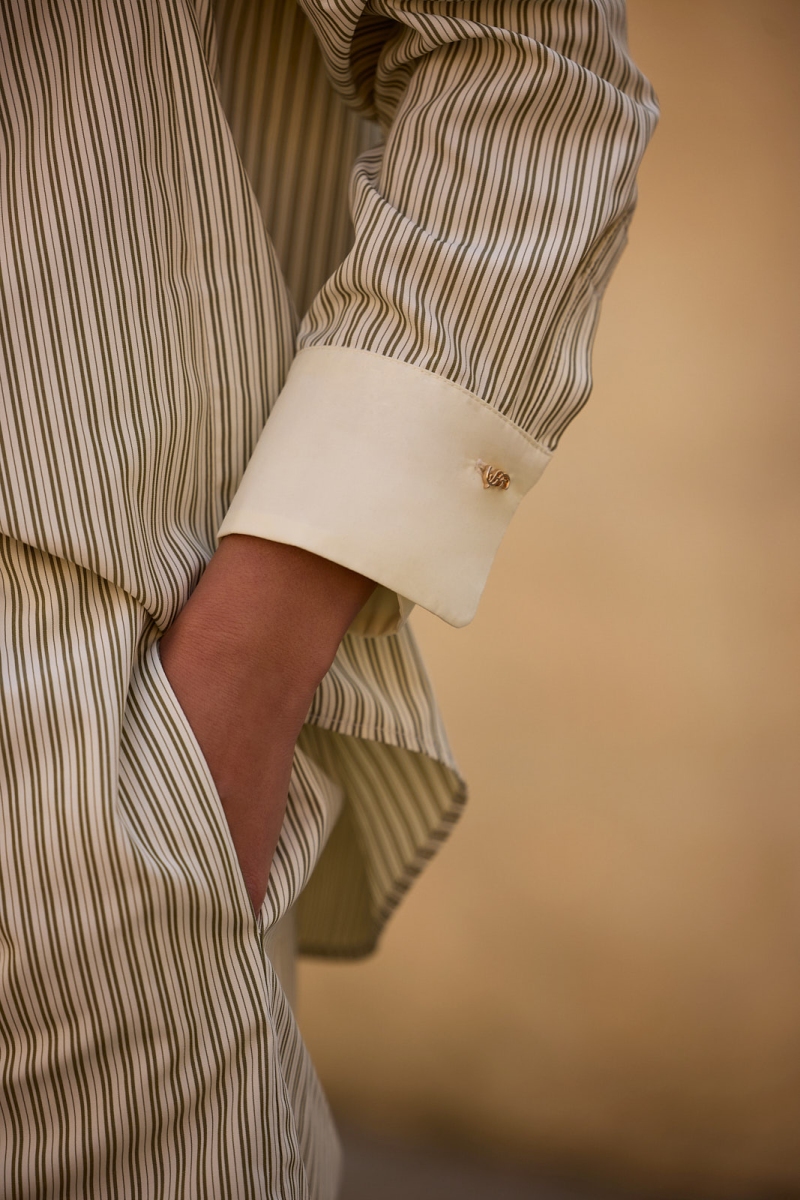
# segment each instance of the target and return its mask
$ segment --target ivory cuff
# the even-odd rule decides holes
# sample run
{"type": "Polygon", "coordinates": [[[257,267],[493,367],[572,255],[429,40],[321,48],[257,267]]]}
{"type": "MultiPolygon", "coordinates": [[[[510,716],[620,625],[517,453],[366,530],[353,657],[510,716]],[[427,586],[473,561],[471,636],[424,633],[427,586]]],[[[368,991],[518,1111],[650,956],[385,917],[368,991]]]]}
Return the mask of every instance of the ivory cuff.
{"type": "Polygon", "coordinates": [[[218,534],[241,533],[296,545],[353,569],[381,584],[356,620],[352,631],[372,635],[393,631],[417,603],[456,627],[466,625],[473,617],[500,540],[521,499],[540,476],[551,454],[475,394],[431,372],[369,351],[331,346],[305,347],[297,355],[218,534]]]}

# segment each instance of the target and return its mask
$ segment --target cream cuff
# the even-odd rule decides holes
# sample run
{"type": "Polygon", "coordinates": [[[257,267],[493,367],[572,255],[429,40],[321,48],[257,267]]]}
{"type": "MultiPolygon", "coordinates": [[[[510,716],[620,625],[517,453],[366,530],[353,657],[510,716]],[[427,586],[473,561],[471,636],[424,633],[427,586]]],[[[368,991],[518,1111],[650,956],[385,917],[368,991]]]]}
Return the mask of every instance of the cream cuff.
{"type": "Polygon", "coordinates": [[[550,453],[474,394],[425,369],[361,349],[321,346],[299,351],[218,534],[240,533],[297,545],[367,576],[380,584],[351,629],[369,636],[394,631],[417,603],[457,627],[472,620],[499,542],[521,498],[540,477],[550,453]]]}

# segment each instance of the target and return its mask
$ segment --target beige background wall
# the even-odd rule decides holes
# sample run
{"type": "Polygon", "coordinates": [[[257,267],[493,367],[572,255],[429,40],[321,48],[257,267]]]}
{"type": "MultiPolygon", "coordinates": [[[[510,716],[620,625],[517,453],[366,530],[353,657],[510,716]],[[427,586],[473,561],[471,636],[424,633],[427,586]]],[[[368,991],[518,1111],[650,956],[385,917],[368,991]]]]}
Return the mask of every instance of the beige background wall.
{"type": "Polygon", "coordinates": [[[798,182],[800,107],[800,2],[793,0],[631,0],[631,48],[661,96],[663,119],[640,176],[640,204],[629,247],[608,294],[597,343],[595,394],[517,519],[501,551],[475,623],[458,632],[421,613],[415,622],[473,798],[461,827],[395,918],[378,957],[362,966],[307,965],[301,972],[301,1020],[338,1111],[371,1125],[422,1139],[460,1139],[492,1151],[688,1194],[800,1196],[800,751],[798,294],[798,182]]]}

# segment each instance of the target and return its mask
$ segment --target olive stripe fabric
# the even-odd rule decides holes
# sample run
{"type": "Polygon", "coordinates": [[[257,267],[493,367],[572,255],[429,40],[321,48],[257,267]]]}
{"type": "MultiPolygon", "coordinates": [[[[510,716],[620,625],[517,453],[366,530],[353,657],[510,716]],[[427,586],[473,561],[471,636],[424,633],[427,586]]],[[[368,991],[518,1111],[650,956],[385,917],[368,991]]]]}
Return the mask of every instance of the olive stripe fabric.
{"type": "Polygon", "coordinates": [[[348,635],[315,697],[297,749],[287,812],[262,911],[253,915],[212,777],[160,664],[157,641],[195,586],[299,346],[328,345],[392,357],[472,389],[549,448],[583,402],[596,297],[619,250],[633,201],[632,176],[654,112],[646,85],[627,59],[619,4],[380,3],[255,0],[0,0],[0,1149],[2,1198],[215,1197],[333,1200],[339,1172],[336,1132],[274,964],[286,960],[289,931],[310,954],[352,956],[370,952],[392,910],[458,818],[465,794],[409,627],[383,638],[348,635]],[[523,191],[512,185],[511,162],[525,164],[523,191]]]}
{"type": "Polygon", "coordinates": [[[225,112],[298,313],[303,314],[318,291],[351,249],[353,237],[348,198],[350,176],[356,157],[379,144],[379,127],[345,105],[334,91],[325,72],[322,53],[307,18],[294,3],[254,3],[250,0],[215,0],[219,91],[225,112]]]}
{"type": "MultiPolygon", "coordinates": [[[[482,398],[551,450],[587,398],[590,385],[589,357],[600,297],[624,241],[635,198],[635,172],[656,118],[651,89],[627,56],[622,4],[546,4],[492,0],[423,5],[417,0],[371,0],[367,12],[383,19],[377,46],[375,23],[357,27],[349,44],[331,34],[323,20],[332,7],[305,3],[333,63],[367,112],[374,112],[387,132],[386,145],[362,157],[354,177],[355,248],[315,300],[300,330],[299,346],[335,345],[372,350],[433,371],[482,398]]],[[[332,11],[356,6],[341,0],[332,11]]]]}
{"type": "Polygon", "coordinates": [[[589,395],[591,346],[603,290],[624,245],[636,198],[635,174],[658,115],[652,88],[628,56],[623,3],[512,3],[507,0],[460,0],[447,4],[402,0],[337,0],[327,5],[301,0],[320,45],[300,10],[289,6],[217,0],[222,99],[301,314],[314,296],[299,332],[298,346],[333,345],[370,351],[426,368],[481,397],[550,450],[589,395]],[[318,157],[317,141],[362,153],[352,177],[355,242],[348,255],[344,176],[338,156],[318,157]],[[352,109],[342,108],[318,65],[323,59],[352,109]],[[327,228],[330,255],[321,257],[313,238],[327,228]],[[386,135],[380,142],[358,112],[378,120],[386,135]],[[277,73],[287,90],[278,97],[265,82],[277,73]]]}

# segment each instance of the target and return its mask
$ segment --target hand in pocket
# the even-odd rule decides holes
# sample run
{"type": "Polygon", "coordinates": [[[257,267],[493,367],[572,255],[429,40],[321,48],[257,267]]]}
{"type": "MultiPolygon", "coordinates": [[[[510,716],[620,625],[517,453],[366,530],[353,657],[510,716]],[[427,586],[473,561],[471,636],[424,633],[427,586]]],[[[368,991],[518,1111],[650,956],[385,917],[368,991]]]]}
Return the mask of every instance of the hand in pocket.
{"type": "Polygon", "coordinates": [[[266,893],[269,871],[283,821],[295,744],[316,688],[329,667],[342,636],[374,588],[373,582],[332,562],[295,547],[239,535],[224,538],[189,601],[160,642],[161,665],[200,745],[220,797],[253,909],[258,913],[266,893]]]}

